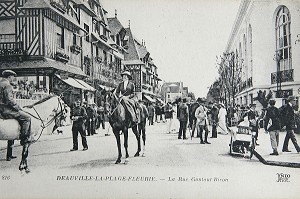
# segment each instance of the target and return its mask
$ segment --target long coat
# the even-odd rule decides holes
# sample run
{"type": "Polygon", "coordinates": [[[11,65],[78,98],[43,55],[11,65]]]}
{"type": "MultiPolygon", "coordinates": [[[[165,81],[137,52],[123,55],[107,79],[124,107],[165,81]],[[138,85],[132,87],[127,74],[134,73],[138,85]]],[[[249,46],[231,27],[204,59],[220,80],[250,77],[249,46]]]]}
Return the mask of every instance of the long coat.
{"type": "Polygon", "coordinates": [[[282,119],[283,126],[286,126],[286,130],[291,130],[295,129],[296,125],[296,119],[294,110],[292,106],[289,103],[284,105],[278,110],[280,110],[280,114],[282,119]]]}
{"type": "Polygon", "coordinates": [[[0,115],[5,119],[10,119],[15,118],[19,116],[19,110],[21,110],[21,109],[16,103],[13,98],[13,88],[9,81],[8,80],[3,78],[0,82],[0,115]]]}
{"type": "Polygon", "coordinates": [[[203,126],[208,125],[207,116],[207,114],[205,108],[201,105],[196,109],[195,114],[196,119],[197,117],[197,125],[199,125],[203,126]]]}
{"type": "Polygon", "coordinates": [[[124,82],[121,82],[118,86],[116,90],[116,94],[119,96],[120,94],[124,96],[128,96],[129,98],[133,98],[135,94],[135,87],[134,83],[133,83],[129,81],[128,82],[128,83],[125,89],[124,84],[124,82]]]}

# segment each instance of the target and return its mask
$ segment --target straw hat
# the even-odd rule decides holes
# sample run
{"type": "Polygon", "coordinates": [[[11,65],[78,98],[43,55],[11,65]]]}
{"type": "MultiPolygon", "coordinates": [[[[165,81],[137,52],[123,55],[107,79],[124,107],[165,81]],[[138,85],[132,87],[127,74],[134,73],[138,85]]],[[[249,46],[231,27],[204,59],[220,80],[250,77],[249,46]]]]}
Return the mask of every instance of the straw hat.
{"type": "Polygon", "coordinates": [[[121,76],[127,75],[130,80],[132,79],[131,73],[129,71],[125,71],[121,73],[121,76]]]}

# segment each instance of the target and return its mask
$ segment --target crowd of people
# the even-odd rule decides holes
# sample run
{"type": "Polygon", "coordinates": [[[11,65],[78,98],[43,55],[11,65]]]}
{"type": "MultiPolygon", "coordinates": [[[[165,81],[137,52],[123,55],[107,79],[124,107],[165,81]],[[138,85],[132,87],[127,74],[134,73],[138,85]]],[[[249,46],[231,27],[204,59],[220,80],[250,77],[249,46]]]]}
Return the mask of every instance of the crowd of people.
{"type": "MultiPolygon", "coordinates": [[[[146,122],[148,119],[148,126],[154,125],[154,121],[157,123],[166,123],[166,133],[170,133],[177,130],[172,126],[175,114],[179,122],[178,139],[187,139],[187,129],[190,128],[190,137],[200,137],[200,144],[211,144],[208,140],[209,131],[211,134],[211,138],[217,138],[219,134],[230,134],[234,142],[237,136],[228,128],[237,125],[246,119],[248,123],[247,125],[255,136],[256,144],[259,145],[258,141],[259,128],[263,128],[270,136],[270,140],[273,151],[270,155],[278,155],[279,131],[285,130],[286,134],[283,145],[282,152],[290,152],[288,145],[290,139],[298,153],[300,153],[300,148],[297,142],[294,132],[297,127],[296,117],[299,112],[297,106],[297,99],[293,96],[289,96],[286,104],[277,109],[275,106],[276,101],[272,99],[269,102],[269,107],[262,110],[260,115],[256,109],[256,104],[251,104],[248,106],[230,106],[226,107],[223,103],[218,103],[208,102],[203,98],[199,98],[195,101],[188,102],[186,98],[179,99],[174,102],[169,101],[165,104],[159,102],[153,103],[140,100],[135,100],[134,84],[129,81],[133,79],[128,71],[122,73],[123,82],[117,87],[116,92],[117,96],[121,99],[120,104],[122,104],[129,115],[132,123],[131,125],[138,125],[139,132],[143,137],[145,142],[146,134],[146,122]]],[[[71,151],[78,151],[78,134],[80,134],[82,139],[83,151],[88,150],[88,146],[86,136],[91,136],[96,134],[101,125],[105,130],[105,118],[104,103],[102,100],[98,108],[95,103],[87,104],[85,101],[82,105],[80,97],[74,103],[70,110],[70,118],[72,121],[73,146],[71,151]]],[[[5,119],[12,118],[17,119],[21,127],[21,145],[30,143],[29,137],[30,125],[30,118],[16,103],[13,99],[12,90],[13,90],[12,83],[16,73],[10,70],[6,70],[2,72],[2,80],[0,84],[2,91],[0,107],[1,117],[5,119]]],[[[67,120],[67,114],[68,110],[65,106],[64,114],[57,120],[56,127],[63,125],[62,121],[67,120]]],[[[12,155],[11,147],[14,141],[9,140],[8,145],[7,161],[16,157],[12,155]]]]}

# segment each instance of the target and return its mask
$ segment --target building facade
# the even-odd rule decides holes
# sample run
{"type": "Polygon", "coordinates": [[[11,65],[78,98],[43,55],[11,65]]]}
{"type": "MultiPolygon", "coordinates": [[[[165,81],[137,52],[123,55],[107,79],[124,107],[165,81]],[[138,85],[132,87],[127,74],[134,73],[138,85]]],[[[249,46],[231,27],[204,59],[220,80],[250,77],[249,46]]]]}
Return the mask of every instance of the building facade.
{"type": "Polygon", "coordinates": [[[76,97],[80,97],[89,103],[97,102],[97,92],[95,88],[100,89],[113,89],[121,80],[120,74],[121,70],[121,60],[124,59],[124,51],[118,41],[114,40],[115,35],[111,35],[107,18],[107,14],[99,0],[0,0],[0,70],[11,69],[16,71],[18,75],[18,87],[16,93],[16,98],[24,98],[39,99],[44,95],[51,93],[63,94],[65,100],[70,106],[76,97]]]}
{"type": "Polygon", "coordinates": [[[183,84],[183,82],[166,82],[162,85],[161,90],[161,96],[163,100],[165,103],[170,102],[175,102],[177,99],[182,98],[187,98],[188,96],[188,87],[184,87],[183,84]]]}
{"type": "Polygon", "coordinates": [[[241,83],[238,89],[238,93],[235,98],[235,104],[246,105],[252,104],[259,90],[266,91],[272,91],[274,96],[280,105],[285,102],[283,99],[291,95],[297,96],[299,99],[300,93],[300,43],[299,39],[300,29],[300,2],[291,0],[283,1],[271,1],[273,0],[262,1],[242,0],[226,47],[226,53],[232,52],[242,60],[241,69],[241,83]]]}
{"type": "Polygon", "coordinates": [[[157,68],[146,47],[144,41],[140,42],[133,34],[129,26],[126,30],[126,35],[124,40],[127,51],[125,54],[124,64],[125,68],[131,72],[136,88],[136,94],[139,99],[145,99],[151,102],[155,102],[155,99],[159,97],[159,86],[158,82],[162,80],[158,77],[157,68]]]}

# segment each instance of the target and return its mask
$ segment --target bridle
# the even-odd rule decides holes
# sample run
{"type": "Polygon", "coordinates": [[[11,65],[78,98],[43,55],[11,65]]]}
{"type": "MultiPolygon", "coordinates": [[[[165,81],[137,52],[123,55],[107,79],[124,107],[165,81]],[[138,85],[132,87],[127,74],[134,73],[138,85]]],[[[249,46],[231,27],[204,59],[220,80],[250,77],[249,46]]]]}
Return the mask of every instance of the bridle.
{"type": "Polygon", "coordinates": [[[57,110],[59,109],[55,110],[56,113],[54,117],[53,117],[48,121],[43,120],[38,112],[35,107],[35,105],[34,104],[31,108],[35,111],[35,113],[38,115],[36,116],[24,110],[21,111],[23,111],[31,116],[36,119],[41,121],[42,124],[41,125],[42,130],[41,131],[38,138],[30,143],[34,143],[37,142],[40,138],[42,134],[44,129],[48,127],[49,125],[63,114],[63,108],[61,100],[61,97],[59,96],[57,97],[60,110],[57,114],[57,110]]]}
{"type": "MultiPolygon", "coordinates": [[[[119,101],[118,98],[115,94],[114,92],[110,93],[112,94],[116,101],[118,101],[116,107],[112,110],[114,111],[107,110],[110,116],[113,115],[113,114],[121,104],[121,102],[123,99],[122,97],[119,101]]],[[[123,95],[127,93],[127,91],[123,94],[123,95]]]]}

